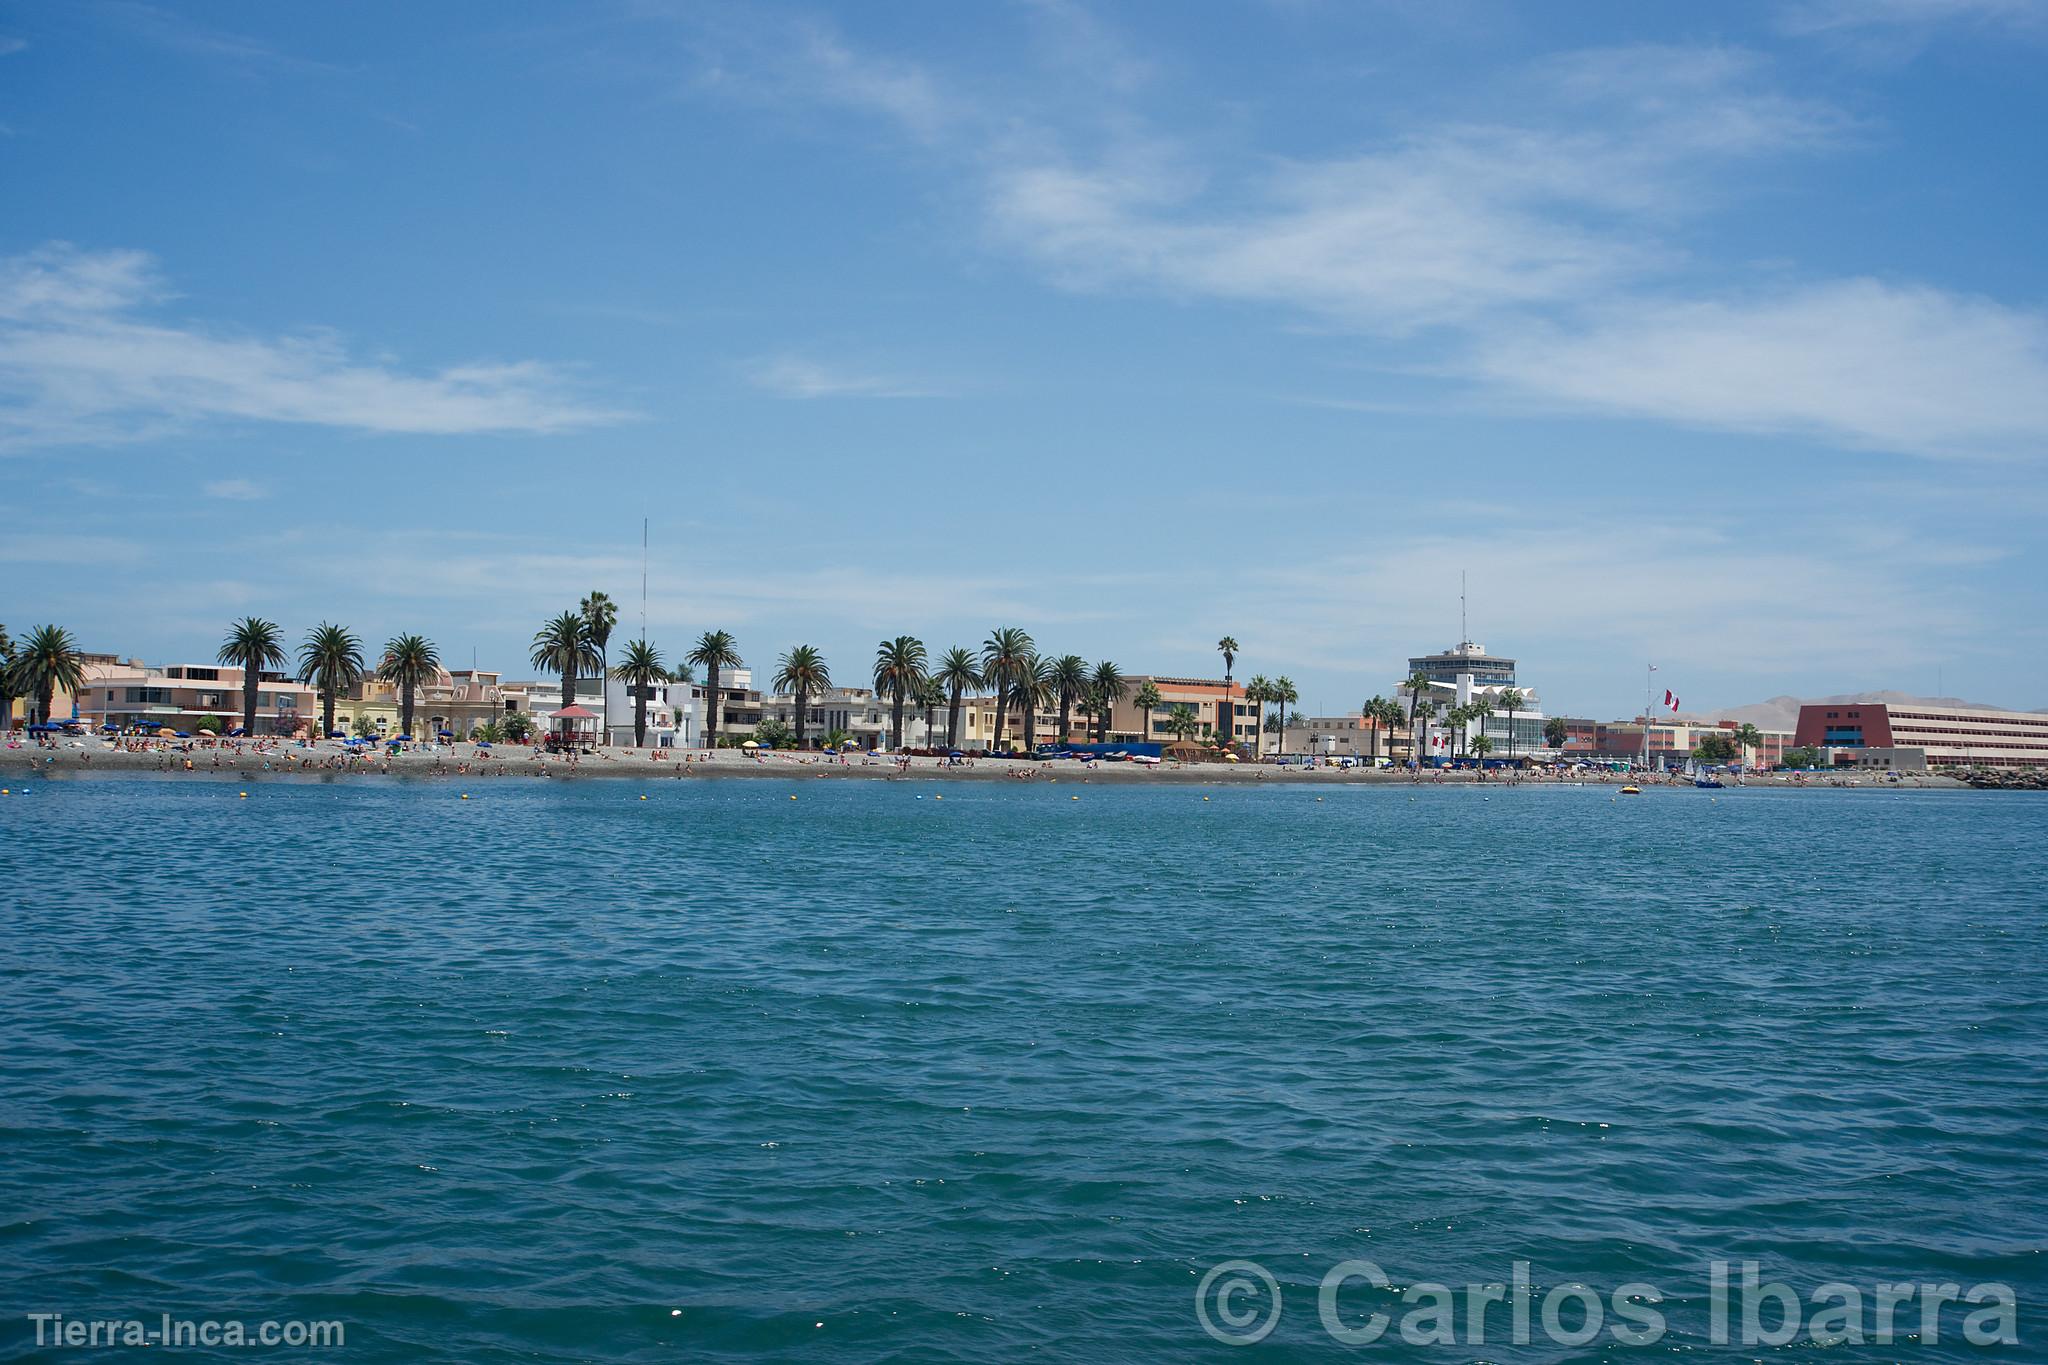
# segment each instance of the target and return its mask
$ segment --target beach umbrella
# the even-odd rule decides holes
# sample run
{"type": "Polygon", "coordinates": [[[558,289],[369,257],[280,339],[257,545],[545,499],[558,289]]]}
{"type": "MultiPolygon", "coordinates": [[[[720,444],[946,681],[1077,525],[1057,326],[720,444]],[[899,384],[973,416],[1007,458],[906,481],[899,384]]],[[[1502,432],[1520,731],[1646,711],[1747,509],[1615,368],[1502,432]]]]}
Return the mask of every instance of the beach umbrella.
{"type": "Polygon", "coordinates": [[[445,738],[453,738],[453,732],[446,729],[442,729],[437,732],[438,737],[445,738]]]}
{"type": "Polygon", "coordinates": [[[741,746],[744,749],[757,749],[759,746],[756,741],[750,739],[743,742],[741,746]]]}
{"type": "Polygon", "coordinates": [[[175,737],[176,732],[170,728],[166,727],[158,728],[157,733],[159,737],[175,737]]]}
{"type": "Polygon", "coordinates": [[[478,748],[488,748],[492,747],[492,743],[488,741],[479,741],[477,745],[478,748]]]}
{"type": "Polygon", "coordinates": [[[965,756],[962,750],[953,749],[949,751],[948,757],[959,758],[965,756]]]}
{"type": "Polygon", "coordinates": [[[110,722],[102,725],[101,729],[107,731],[117,731],[119,727],[115,724],[110,722]]]}
{"type": "Polygon", "coordinates": [[[328,738],[339,738],[344,739],[348,738],[348,733],[344,730],[337,729],[329,732],[328,738]]]}
{"type": "Polygon", "coordinates": [[[181,738],[188,738],[192,736],[187,732],[180,731],[176,732],[174,737],[181,738]]]}
{"type": "Polygon", "coordinates": [[[413,742],[413,737],[409,734],[400,734],[393,742],[413,742]]]}

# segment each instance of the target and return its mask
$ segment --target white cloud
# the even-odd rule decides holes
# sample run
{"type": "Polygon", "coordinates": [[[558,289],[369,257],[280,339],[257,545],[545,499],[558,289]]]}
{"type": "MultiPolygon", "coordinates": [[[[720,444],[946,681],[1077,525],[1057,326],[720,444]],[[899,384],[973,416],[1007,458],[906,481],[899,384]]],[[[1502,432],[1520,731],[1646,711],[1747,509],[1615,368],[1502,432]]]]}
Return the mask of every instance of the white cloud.
{"type": "Polygon", "coordinates": [[[1925,28],[1955,23],[2039,30],[2048,26],[2048,0],[1804,0],[1787,8],[1780,26],[1794,34],[1833,33],[1847,30],[1888,28],[1925,28]]]}
{"type": "Polygon", "coordinates": [[[941,396],[941,389],[884,374],[862,372],[793,355],[763,358],[747,368],[747,378],[757,388],[780,397],[805,400],[827,398],[917,398],[941,396]]]}
{"type": "Polygon", "coordinates": [[[236,478],[207,482],[202,490],[207,497],[233,501],[251,501],[260,500],[268,496],[267,490],[255,483],[245,479],[236,478]]]}
{"type": "Polygon", "coordinates": [[[233,420],[302,423],[378,433],[554,433],[618,420],[626,414],[586,404],[558,370],[537,362],[474,362],[420,375],[353,358],[338,337],[320,331],[274,336],[229,335],[200,323],[150,320],[149,313],[169,300],[150,257],[138,251],[88,251],[60,244],[0,261],[0,449],[127,440],[208,421],[233,420]]]}
{"type": "Polygon", "coordinates": [[[6,56],[21,52],[29,46],[25,39],[0,34],[0,56],[6,56]]]}
{"type": "Polygon", "coordinates": [[[1477,373],[1539,401],[1707,426],[1813,435],[1846,444],[1938,455],[2040,454],[2048,444],[2048,319],[1980,299],[1859,278],[1742,299],[1626,301],[1577,326],[1532,325],[1496,331],[1474,346],[1477,373]]]}

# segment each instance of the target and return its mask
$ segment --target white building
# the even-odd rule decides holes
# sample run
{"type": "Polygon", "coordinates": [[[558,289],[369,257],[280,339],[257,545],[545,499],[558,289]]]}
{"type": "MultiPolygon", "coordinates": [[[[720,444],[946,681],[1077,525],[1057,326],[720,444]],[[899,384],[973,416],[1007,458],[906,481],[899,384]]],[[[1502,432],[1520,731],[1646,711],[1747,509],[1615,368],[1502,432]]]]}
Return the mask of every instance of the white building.
{"type": "MultiPolygon", "coordinates": [[[[1517,680],[1515,659],[1490,655],[1480,643],[1465,641],[1440,653],[1410,658],[1409,677],[1419,674],[1428,680],[1417,716],[1416,746],[1422,757],[1438,759],[1469,753],[1471,741],[1484,735],[1490,745],[1489,759],[1513,757],[1547,761],[1557,756],[1543,735],[1545,721],[1536,689],[1517,680]],[[1495,709],[1457,728],[1442,723],[1450,708],[1468,706],[1477,700],[1495,709]],[[1510,688],[1521,695],[1512,720],[1499,699],[1510,688]]],[[[1414,695],[1405,680],[1395,696],[1406,712],[1414,695]]]]}

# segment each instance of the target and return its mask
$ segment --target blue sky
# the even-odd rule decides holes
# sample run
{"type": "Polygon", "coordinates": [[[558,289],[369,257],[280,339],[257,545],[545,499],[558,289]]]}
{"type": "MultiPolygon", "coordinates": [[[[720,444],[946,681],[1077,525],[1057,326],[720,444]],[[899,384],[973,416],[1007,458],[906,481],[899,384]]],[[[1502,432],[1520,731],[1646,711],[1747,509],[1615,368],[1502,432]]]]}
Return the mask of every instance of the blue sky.
{"type": "Polygon", "coordinates": [[[757,666],[803,641],[859,682],[882,635],[975,645],[998,623],[1131,672],[1214,673],[1220,634],[1242,642],[1241,672],[1290,673],[1314,712],[1348,710],[1457,634],[1459,571],[1469,571],[1473,635],[1520,659],[1551,711],[1609,716],[1634,707],[1651,657],[1693,708],[1885,686],[2048,707],[2042,456],[2048,444],[2048,261],[2042,250],[2048,0],[1804,0],[1700,7],[1419,0],[1093,6],[1049,0],[1007,5],[11,5],[0,9],[0,622],[68,624],[84,645],[164,661],[209,656],[232,616],[429,634],[448,658],[517,672],[538,622],[601,587],[638,630],[642,516],[651,520],[649,635],[672,653],[707,626],[730,629],[757,666]]]}

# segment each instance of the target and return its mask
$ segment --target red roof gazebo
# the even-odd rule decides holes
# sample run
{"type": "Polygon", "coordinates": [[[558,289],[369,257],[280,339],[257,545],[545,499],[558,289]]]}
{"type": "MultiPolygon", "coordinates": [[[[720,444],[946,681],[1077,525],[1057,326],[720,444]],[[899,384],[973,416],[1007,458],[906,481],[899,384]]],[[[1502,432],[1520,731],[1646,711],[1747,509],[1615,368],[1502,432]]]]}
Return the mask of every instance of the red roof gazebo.
{"type": "Polygon", "coordinates": [[[573,703],[553,712],[550,718],[550,739],[557,746],[577,746],[594,745],[598,743],[597,715],[593,711],[573,703]]]}

